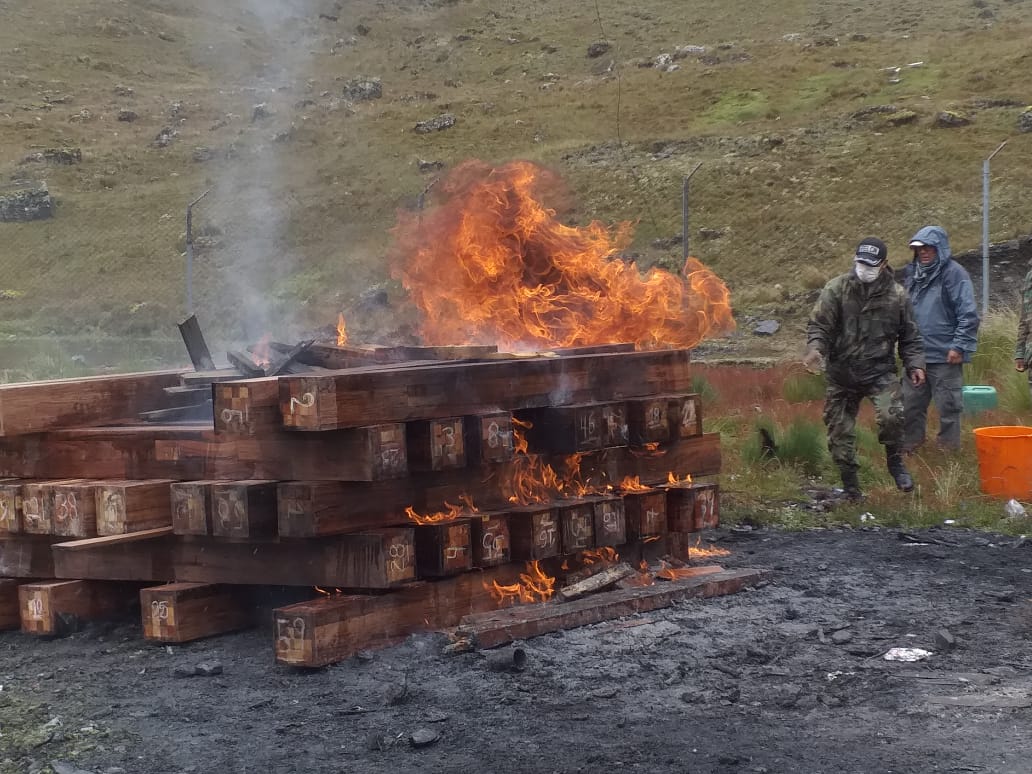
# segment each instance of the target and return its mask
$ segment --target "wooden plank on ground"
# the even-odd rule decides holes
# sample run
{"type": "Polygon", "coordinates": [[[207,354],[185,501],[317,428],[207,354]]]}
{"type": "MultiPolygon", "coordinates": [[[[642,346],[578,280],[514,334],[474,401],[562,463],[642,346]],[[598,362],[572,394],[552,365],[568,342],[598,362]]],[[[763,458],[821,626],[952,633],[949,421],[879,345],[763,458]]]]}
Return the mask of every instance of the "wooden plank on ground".
{"type": "Polygon", "coordinates": [[[280,406],[285,428],[317,431],[379,423],[444,418],[483,411],[525,409],[593,402],[612,402],[664,392],[682,392],[690,388],[689,350],[666,350],[656,351],[440,364],[393,370],[373,370],[362,373],[339,372],[320,376],[292,376],[280,378],[280,406]]]}
{"type": "Polygon", "coordinates": [[[249,627],[253,622],[253,617],[241,593],[231,587],[214,584],[186,583],[174,583],[144,588],[140,592],[140,603],[144,638],[152,641],[181,643],[230,632],[249,627]]]}
{"type": "Polygon", "coordinates": [[[104,582],[80,580],[52,580],[48,581],[25,583],[19,586],[19,599],[21,614],[21,628],[23,632],[36,635],[57,635],[76,628],[79,621],[97,620],[114,615],[127,609],[126,593],[124,587],[104,582]]]}
{"type": "Polygon", "coordinates": [[[99,536],[115,535],[172,526],[170,489],[172,481],[160,480],[104,482],[95,488],[97,532],[99,536]]]}
{"type": "Polygon", "coordinates": [[[20,628],[21,622],[19,594],[18,590],[20,581],[8,578],[0,578],[0,631],[5,631],[20,628]]]}
{"type": "Polygon", "coordinates": [[[467,573],[433,582],[420,582],[407,585],[383,595],[334,595],[274,610],[275,641],[274,648],[277,662],[301,667],[320,667],[345,659],[364,649],[383,646],[414,632],[453,626],[469,613],[494,609],[497,603],[488,588],[493,581],[503,585],[515,582],[524,566],[509,564],[474,573],[467,573]]]}
{"type": "Polygon", "coordinates": [[[56,544],[53,548],[53,576],[64,578],[212,583],[254,585],[316,586],[332,588],[372,589],[389,588],[415,579],[414,533],[411,528],[386,529],[313,540],[229,542],[212,538],[172,536],[171,528],[56,544]]]}
{"type": "Polygon", "coordinates": [[[102,376],[0,385],[0,437],[37,433],[64,427],[80,427],[133,421],[140,412],[163,407],[163,388],[179,384],[181,371],[170,370],[109,376],[102,376]]]}
{"type": "Polygon", "coordinates": [[[569,602],[526,605],[465,617],[456,632],[472,640],[478,647],[489,648],[551,632],[569,629],[666,607],[686,598],[704,598],[730,594],[755,585],[769,576],[769,571],[757,569],[740,569],[728,570],[710,568],[709,572],[681,580],[657,582],[652,586],[604,592],[569,602]]]}
{"type": "Polygon", "coordinates": [[[10,534],[12,535],[0,535],[0,576],[12,578],[51,578],[55,576],[51,547],[55,540],[53,536],[47,535],[10,534]]]}

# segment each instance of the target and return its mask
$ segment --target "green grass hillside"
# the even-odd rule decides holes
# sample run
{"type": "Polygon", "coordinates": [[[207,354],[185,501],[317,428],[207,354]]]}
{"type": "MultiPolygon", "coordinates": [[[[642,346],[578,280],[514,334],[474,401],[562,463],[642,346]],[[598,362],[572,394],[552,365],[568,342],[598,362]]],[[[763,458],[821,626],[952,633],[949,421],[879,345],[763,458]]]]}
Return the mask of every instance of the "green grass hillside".
{"type": "Polygon", "coordinates": [[[851,248],[864,235],[882,235],[896,264],[906,259],[905,241],[919,226],[936,221],[948,229],[956,250],[976,247],[981,235],[981,160],[1006,138],[1011,140],[993,165],[992,239],[1030,232],[1026,192],[1032,183],[1032,135],[1017,133],[1018,117],[1028,103],[1032,4],[1026,0],[794,1],[489,2],[485,0],[370,2],[146,0],[0,0],[0,180],[45,180],[57,204],[52,220],[0,224],[0,335],[167,336],[184,313],[184,211],[188,202],[210,189],[196,210],[195,310],[214,339],[251,338],[265,330],[284,338],[303,328],[331,323],[342,308],[360,336],[392,321],[360,304],[370,288],[385,287],[400,318],[409,312],[384,263],[396,211],[413,206],[440,171],[421,171],[419,161],[442,162],[445,170],[471,157],[497,163],[528,158],[558,170],[577,203],[565,220],[637,223],[632,250],[641,265],[678,266],[680,248],[653,245],[681,232],[681,178],[702,162],[692,181],[691,250],[728,282],[737,315],[778,313],[790,321],[767,349],[797,350],[808,291],[847,266],[851,248]],[[349,100],[346,87],[359,77],[381,78],[381,98],[349,100]],[[82,162],[23,161],[35,152],[81,147],[82,162]],[[416,134],[415,123],[444,113],[456,116],[453,128],[416,134]],[[943,129],[935,117],[949,109],[970,123],[943,129]],[[664,53],[676,69],[647,66],[664,53]],[[611,45],[601,56],[587,55],[597,41],[611,45]]]}

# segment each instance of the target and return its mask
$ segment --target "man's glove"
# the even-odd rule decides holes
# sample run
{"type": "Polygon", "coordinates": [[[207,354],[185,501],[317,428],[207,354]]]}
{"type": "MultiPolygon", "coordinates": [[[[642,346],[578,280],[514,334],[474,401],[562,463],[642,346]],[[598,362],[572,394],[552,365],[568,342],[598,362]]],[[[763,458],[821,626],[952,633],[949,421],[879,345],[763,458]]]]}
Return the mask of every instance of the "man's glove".
{"type": "Polygon", "coordinates": [[[824,357],[816,348],[809,348],[804,355],[802,359],[802,363],[804,367],[809,373],[816,374],[822,373],[824,369],[824,357]]]}

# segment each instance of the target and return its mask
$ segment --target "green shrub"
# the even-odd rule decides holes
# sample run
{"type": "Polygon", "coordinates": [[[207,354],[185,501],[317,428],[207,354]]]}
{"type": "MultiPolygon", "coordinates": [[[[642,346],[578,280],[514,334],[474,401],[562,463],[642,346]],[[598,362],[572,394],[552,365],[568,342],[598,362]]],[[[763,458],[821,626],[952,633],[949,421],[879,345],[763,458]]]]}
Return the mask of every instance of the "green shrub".
{"type": "Polygon", "coordinates": [[[804,372],[790,374],[784,381],[782,391],[783,397],[790,403],[803,403],[820,400],[824,398],[826,387],[826,380],[823,374],[812,374],[804,372]]]}
{"type": "Polygon", "coordinates": [[[825,432],[822,424],[814,420],[803,418],[797,418],[790,423],[777,447],[777,457],[784,463],[796,465],[809,475],[818,475],[828,460],[825,432]]]}
{"type": "Polygon", "coordinates": [[[699,374],[693,374],[691,378],[691,392],[696,393],[700,396],[701,404],[705,406],[716,401],[718,396],[717,390],[714,387],[705,377],[699,374]]]}

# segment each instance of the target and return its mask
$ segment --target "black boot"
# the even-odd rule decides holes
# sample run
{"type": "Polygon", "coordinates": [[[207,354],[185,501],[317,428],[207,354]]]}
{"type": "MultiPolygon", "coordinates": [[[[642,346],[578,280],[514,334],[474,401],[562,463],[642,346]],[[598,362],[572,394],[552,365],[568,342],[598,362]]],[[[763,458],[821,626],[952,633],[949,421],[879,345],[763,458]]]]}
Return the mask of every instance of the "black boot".
{"type": "Polygon", "coordinates": [[[886,447],[886,451],[887,469],[892,476],[898,489],[903,492],[911,492],[914,488],[914,483],[912,478],[905,466],[901,449],[897,447],[886,447]]]}
{"type": "Polygon", "coordinates": [[[846,499],[853,502],[859,502],[863,497],[858,478],[857,470],[853,469],[848,470],[842,469],[843,492],[846,499]]]}

